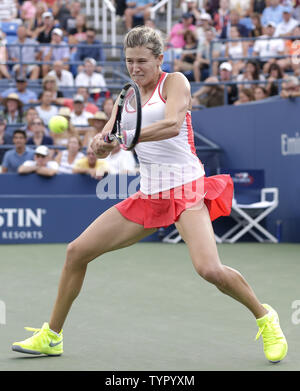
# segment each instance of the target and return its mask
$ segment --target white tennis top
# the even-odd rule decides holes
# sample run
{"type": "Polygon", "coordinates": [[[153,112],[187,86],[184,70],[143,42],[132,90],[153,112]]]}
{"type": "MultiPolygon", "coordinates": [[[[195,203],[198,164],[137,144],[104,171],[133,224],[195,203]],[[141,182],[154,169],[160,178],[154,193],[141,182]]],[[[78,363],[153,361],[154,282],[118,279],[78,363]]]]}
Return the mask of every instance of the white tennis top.
{"type": "MultiPolygon", "coordinates": [[[[194,143],[194,137],[191,119],[191,114],[189,110],[186,115],[179,134],[175,137],[160,141],[144,142],[137,144],[135,148],[140,165],[140,172],[141,176],[140,185],[140,190],[145,194],[153,194],[170,189],[183,184],[188,183],[204,175],[204,171],[203,166],[196,154],[194,143]]],[[[151,97],[142,107],[142,128],[155,122],[165,118],[165,108],[166,102],[162,96],[163,85],[167,77],[168,73],[163,73],[151,97]]]]}

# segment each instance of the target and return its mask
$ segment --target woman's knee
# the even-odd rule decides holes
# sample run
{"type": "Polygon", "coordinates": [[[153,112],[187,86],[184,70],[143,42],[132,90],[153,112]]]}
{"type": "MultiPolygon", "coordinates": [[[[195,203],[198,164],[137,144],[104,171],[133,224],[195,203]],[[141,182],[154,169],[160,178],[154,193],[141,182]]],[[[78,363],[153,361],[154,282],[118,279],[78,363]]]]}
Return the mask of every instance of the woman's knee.
{"type": "Polygon", "coordinates": [[[75,240],[70,243],[69,243],[67,247],[66,262],[66,266],[72,268],[85,267],[91,259],[86,249],[82,248],[81,244],[76,240],[75,240]]]}
{"type": "Polygon", "coordinates": [[[221,286],[224,285],[224,279],[225,275],[223,266],[221,265],[200,265],[196,267],[196,269],[197,273],[203,278],[207,281],[217,286],[221,286]]]}

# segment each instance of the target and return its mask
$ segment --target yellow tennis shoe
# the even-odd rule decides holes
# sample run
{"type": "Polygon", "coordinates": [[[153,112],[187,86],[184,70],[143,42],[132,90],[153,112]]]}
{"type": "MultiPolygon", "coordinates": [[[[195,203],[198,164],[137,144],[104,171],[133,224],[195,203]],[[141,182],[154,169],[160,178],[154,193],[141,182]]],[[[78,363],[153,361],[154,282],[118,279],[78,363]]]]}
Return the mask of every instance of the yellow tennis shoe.
{"type": "Polygon", "coordinates": [[[272,307],[266,304],[262,305],[269,311],[264,317],[257,319],[257,323],[259,330],[256,336],[256,341],[261,335],[263,339],[264,348],[264,352],[267,359],[272,363],[276,363],[282,360],[286,356],[288,348],[287,342],[285,337],[280,327],[278,314],[272,307]]]}
{"type": "Polygon", "coordinates": [[[63,354],[63,336],[62,331],[58,334],[54,333],[49,327],[49,323],[44,323],[41,329],[38,329],[29,327],[25,327],[26,330],[34,332],[33,336],[23,341],[18,342],[14,342],[12,346],[12,350],[18,352],[39,355],[43,354],[51,356],[57,356],[63,354]]]}

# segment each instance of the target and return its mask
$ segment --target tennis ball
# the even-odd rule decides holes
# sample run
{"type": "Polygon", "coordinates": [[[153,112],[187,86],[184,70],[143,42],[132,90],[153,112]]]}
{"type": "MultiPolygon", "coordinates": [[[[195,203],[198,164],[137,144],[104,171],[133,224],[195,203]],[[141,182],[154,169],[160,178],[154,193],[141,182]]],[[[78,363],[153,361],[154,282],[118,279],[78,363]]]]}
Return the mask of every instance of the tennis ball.
{"type": "Polygon", "coordinates": [[[65,117],[58,115],[56,115],[51,118],[48,124],[49,129],[54,133],[63,133],[68,127],[68,121],[65,117]]]}

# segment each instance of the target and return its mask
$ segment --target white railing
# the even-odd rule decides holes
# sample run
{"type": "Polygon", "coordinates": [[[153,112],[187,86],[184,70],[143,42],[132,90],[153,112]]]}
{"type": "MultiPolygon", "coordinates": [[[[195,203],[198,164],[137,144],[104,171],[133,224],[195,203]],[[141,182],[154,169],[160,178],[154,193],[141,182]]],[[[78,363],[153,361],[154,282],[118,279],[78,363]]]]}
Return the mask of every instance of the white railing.
{"type": "Polygon", "coordinates": [[[162,0],[153,7],[151,7],[150,13],[152,21],[153,20],[155,20],[155,15],[158,10],[162,7],[166,5],[167,7],[167,15],[166,26],[167,34],[169,34],[172,26],[172,0],[162,0]]]}

